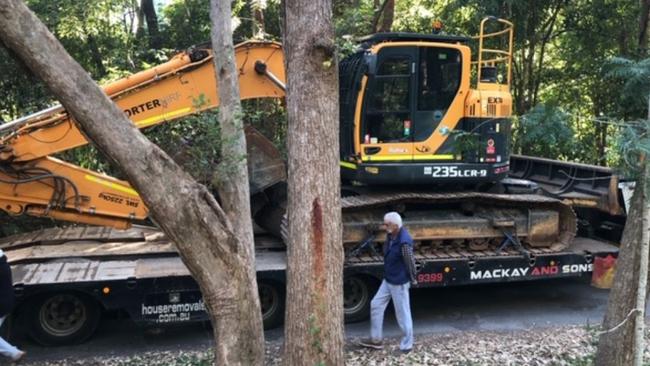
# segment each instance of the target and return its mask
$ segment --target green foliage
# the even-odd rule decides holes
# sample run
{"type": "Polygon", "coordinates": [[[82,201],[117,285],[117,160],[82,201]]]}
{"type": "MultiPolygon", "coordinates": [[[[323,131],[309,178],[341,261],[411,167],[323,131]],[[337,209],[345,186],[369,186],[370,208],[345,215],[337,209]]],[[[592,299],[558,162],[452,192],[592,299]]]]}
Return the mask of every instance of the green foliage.
{"type": "Polygon", "coordinates": [[[216,171],[221,159],[221,142],[217,111],[208,111],[186,117],[177,122],[158,125],[146,131],[146,136],[159,146],[176,162],[196,180],[209,186],[212,180],[212,175],[216,171]]]}
{"type": "MultiPolygon", "coordinates": [[[[221,154],[222,144],[227,143],[221,139],[218,110],[210,110],[183,118],[175,122],[158,125],[145,131],[145,135],[164,150],[196,180],[208,186],[213,186],[215,176],[222,176],[227,175],[232,166],[245,157],[231,157],[224,159],[221,154]]],[[[243,113],[240,117],[244,124],[250,124],[268,138],[286,158],[286,111],[276,100],[251,100],[242,102],[243,113]]],[[[196,99],[197,107],[205,103],[204,96],[196,99]]]]}
{"type": "Polygon", "coordinates": [[[621,57],[614,57],[605,62],[603,68],[606,79],[614,83],[615,87],[619,92],[619,97],[617,98],[619,102],[618,109],[613,111],[618,115],[626,117],[633,117],[642,118],[646,117],[648,106],[648,98],[650,98],[650,58],[637,61],[621,57]]]}
{"type": "Polygon", "coordinates": [[[256,129],[271,141],[281,154],[286,161],[287,156],[287,148],[286,144],[287,132],[287,118],[285,106],[276,99],[261,100],[250,100],[242,101],[243,116],[245,124],[250,125],[256,129]]]}
{"type": "Polygon", "coordinates": [[[618,166],[624,171],[627,177],[633,178],[638,174],[640,167],[641,155],[650,156],[650,131],[647,120],[629,122],[621,125],[615,144],[615,146],[619,152],[621,158],[618,166]]]}
{"type": "Polygon", "coordinates": [[[43,218],[38,218],[27,216],[12,216],[0,210],[0,222],[2,223],[0,226],[0,237],[8,236],[25,232],[34,231],[50,227],[61,226],[62,223],[54,220],[43,218]]]}
{"type": "Polygon", "coordinates": [[[336,41],[337,55],[338,59],[341,60],[348,56],[352,54],[357,50],[358,46],[357,44],[350,35],[344,35],[340,37],[337,37],[336,41]]]}
{"type": "Polygon", "coordinates": [[[515,143],[515,150],[523,154],[544,157],[553,158],[572,157],[572,153],[574,144],[573,132],[568,124],[569,115],[561,109],[554,106],[544,105],[538,105],[525,115],[521,116],[518,120],[518,124],[515,135],[513,136],[515,143]]]}
{"type": "Polygon", "coordinates": [[[335,32],[338,38],[344,36],[353,37],[358,37],[370,33],[372,26],[372,18],[374,10],[372,1],[333,1],[333,8],[335,32]]]}
{"type": "Polygon", "coordinates": [[[162,9],[162,32],[170,47],[176,49],[185,49],[193,45],[210,41],[210,35],[209,0],[175,0],[162,9]]]}
{"type": "Polygon", "coordinates": [[[605,74],[607,79],[616,83],[620,91],[620,104],[615,116],[625,120],[636,117],[641,119],[618,123],[619,131],[615,145],[620,155],[619,167],[631,177],[639,173],[641,156],[650,156],[650,58],[637,61],[619,57],[610,59],[604,66],[605,74]]]}

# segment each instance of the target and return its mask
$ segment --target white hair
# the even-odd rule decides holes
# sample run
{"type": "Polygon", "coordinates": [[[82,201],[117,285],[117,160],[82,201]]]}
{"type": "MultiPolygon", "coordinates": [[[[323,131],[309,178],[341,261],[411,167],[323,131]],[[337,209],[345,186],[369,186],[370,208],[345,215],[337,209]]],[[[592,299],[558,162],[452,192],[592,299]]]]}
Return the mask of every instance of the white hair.
{"type": "Polygon", "coordinates": [[[385,214],[384,218],[384,222],[386,222],[391,223],[397,225],[399,229],[400,228],[402,227],[402,219],[400,215],[396,212],[390,212],[385,214]]]}

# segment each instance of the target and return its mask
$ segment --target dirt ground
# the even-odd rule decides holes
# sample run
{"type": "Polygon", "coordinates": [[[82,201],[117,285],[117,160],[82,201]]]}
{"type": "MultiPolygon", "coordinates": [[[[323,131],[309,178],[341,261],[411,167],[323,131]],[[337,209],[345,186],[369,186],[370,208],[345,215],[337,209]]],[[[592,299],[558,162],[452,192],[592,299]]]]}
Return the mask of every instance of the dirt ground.
{"type": "MultiPolygon", "coordinates": [[[[386,339],[384,349],[379,351],[362,348],[356,345],[357,338],[348,338],[346,346],[347,365],[371,366],[388,365],[450,365],[459,366],[482,365],[506,366],[523,365],[529,366],[544,365],[590,365],[595,349],[597,330],[583,326],[572,326],[529,330],[525,331],[460,331],[443,334],[417,335],[414,350],[408,354],[401,354],[397,347],[399,340],[395,338],[386,339]]],[[[67,359],[44,363],[30,363],[28,357],[22,365],[50,365],[54,366],[73,365],[116,365],[125,366],[148,365],[166,365],[187,366],[211,364],[211,355],[209,349],[186,352],[153,352],[127,357],[67,359]]],[[[267,343],[267,365],[280,365],[282,343],[277,341],[267,343]]]]}

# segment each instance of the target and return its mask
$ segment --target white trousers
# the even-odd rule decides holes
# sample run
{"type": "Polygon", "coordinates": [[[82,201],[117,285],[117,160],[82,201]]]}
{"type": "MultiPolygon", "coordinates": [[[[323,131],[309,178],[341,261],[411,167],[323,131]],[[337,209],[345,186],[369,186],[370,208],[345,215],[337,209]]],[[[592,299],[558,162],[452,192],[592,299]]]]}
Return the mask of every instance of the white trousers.
{"type": "MultiPolygon", "coordinates": [[[[13,346],[0,337],[0,355],[11,358],[13,359],[13,358],[17,357],[20,352],[17,348],[13,346]]],[[[0,327],[1,327],[6,318],[6,316],[4,317],[0,317],[0,327]]]]}
{"type": "Polygon", "coordinates": [[[371,302],[371,337],[373,341],[380,341],[382,336],[384,313],[389,302],[392,300],[395,311],[398,324],[402,331],[403,335],[400,344],[400,350],[411,350],[413,346],[413,327],[410,306],[409,292],[410,284],[408,283],[401,285],[392,285],[383,280],[381,285],[371,302]]]}

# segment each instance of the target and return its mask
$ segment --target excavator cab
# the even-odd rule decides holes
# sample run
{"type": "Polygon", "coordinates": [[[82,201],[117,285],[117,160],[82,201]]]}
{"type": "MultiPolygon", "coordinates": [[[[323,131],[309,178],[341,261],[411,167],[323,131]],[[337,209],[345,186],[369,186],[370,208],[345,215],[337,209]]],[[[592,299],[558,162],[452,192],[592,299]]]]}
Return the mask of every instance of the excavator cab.
{"type": "Polygon", "coordinates": [[[470,38],[437,34],[383,33],[362,38],[359,51],[340,62],[340,86],[341,158],[342,176],[345,180],[365,184],[428,184],[497,182],[508,172],[511,101],[509,90],[512,47],[512,23],[496,18],[486,18],[481,24],[478,59],[472,62],[470,38]],[[505,50],[484,47],[486,39],[507,36],[509,43],[505,50]],[[485,25],[490,19],[506,27],[495,32],[485,33],[485,25]],[[507,74],[504,80],[499,78],[499,71],[507,74]],[[482,58],[486,54],[497,54],[491,58],[482,58]],[[470,86],[473,77],[476,81],[474,89],[470,86]]]}

